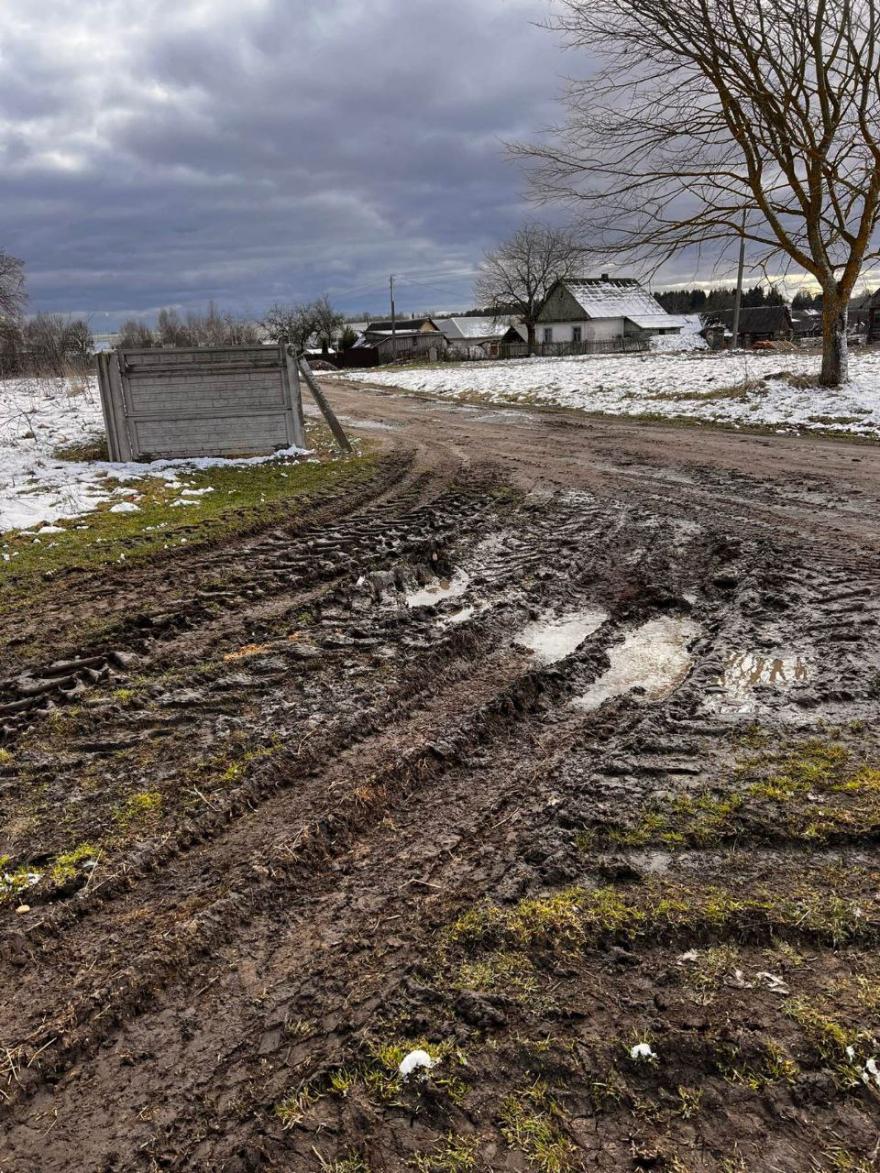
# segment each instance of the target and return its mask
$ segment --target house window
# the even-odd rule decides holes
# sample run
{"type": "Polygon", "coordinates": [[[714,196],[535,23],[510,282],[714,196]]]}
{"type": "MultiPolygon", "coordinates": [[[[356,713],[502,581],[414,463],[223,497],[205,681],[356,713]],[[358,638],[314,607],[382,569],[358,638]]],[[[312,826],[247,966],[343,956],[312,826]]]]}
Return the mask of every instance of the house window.
{"type": "Polygon", "coordinates": [[[545,344],[553,342],[553,331],[552,327],[545,327],[543,330],[543,341],[545,344]]]}
{"type": "Polygon", "coordinates": [[[572,330],[572,341],[575,343],[582,343],[582,326],[574,326],[572,330]]]}

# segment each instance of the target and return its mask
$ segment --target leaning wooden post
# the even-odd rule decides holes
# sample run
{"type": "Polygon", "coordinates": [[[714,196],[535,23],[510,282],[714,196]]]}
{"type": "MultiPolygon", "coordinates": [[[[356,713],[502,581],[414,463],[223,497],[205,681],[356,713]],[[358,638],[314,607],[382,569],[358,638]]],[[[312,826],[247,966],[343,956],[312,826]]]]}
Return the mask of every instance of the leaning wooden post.
{"type": "Polygon", "coordinates": [[[303,376],[318,406],[326,420],[341,450],[345,452],[352,452],[352,447],[340,423],[315,379],[307,360],[302,355],[299,359],[299,366],[303,376]]]}
{"type": "Polygon", "coordinates": [[[299,368],[290,346],[282,344],[287,373],[287,380],[292,403],[293,436],[295,447],[302,449],[306,449],[306,442],[300,376],[299,368]]]}

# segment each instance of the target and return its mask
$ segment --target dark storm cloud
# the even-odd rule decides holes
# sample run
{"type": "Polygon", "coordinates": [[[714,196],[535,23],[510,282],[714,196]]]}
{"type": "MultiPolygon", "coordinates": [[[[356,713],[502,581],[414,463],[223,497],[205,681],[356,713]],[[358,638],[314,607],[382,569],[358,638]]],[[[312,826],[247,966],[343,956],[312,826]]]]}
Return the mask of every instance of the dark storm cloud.
{"type": "Polygon", "coordinates": [[[197,305],[213,298],[232,308],[260,311],[270,300],[308,298],[326,290],[353,311],[382,305],[386,274],[401,273],[401,299],[410,307],[465,304],[470,298],[470,273],[483,248],[505,235],[524,214],[522,175],[505,158],[501,141],[530,135],[555,120],[564,62],[552,34],[533,26],[548,14],[548,0],[330,0],[319,6],[300,0],[80,0],[43,0],[38,14],[31,0],[6,0],[0,20],[0,244],[27,260],[34,303],[44,308],[118,314],[170,304],[197,305]]]}

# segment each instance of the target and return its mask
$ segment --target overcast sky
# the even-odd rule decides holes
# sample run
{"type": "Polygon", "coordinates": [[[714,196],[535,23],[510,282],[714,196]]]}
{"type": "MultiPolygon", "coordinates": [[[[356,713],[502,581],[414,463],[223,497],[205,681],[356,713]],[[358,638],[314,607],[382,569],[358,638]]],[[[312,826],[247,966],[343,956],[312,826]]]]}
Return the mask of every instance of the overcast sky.
{"type": "MultiPolygon", "coordinates": [[[[483,249],[504,238],[528,211],[521,171],[504,156],[503,140],[527,139],[559,119],[563,77],[585,73],[587,63],[561,50],[556,35],[538,27],[553,0],[159,0],[3,0],[0,10],[0,246],[26,260],[33,309],[88,313],[97,332],[131,313],[148,313],[161,306],[203,307],[211,297],[224,308],[259,315],[273,300],[298,301],[326,292],[346,311],[381,310],[387,306],[387,274],[397,272],[400,310],[468,306],[473,273],[483,249]]],[[[681,271],[668,276],[686,280],[697,274],[681,271]]]]}

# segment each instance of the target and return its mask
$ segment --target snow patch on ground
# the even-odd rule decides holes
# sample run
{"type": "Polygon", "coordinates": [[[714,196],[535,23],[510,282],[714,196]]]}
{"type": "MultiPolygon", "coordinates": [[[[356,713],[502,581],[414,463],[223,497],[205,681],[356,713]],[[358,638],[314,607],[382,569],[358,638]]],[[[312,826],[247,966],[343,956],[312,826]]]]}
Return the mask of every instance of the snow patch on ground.
{"type": "MultiPolygon", "coordinates": [[[[616,415],[655,415],[662,418],[683,417],[696,421],[802,429],[820,429],[880,438],[880,352],[854,353],[851,358],[851,383],[839,390],[793,386],[786,376],[818,378],[820,359],[814,352],[680,352],[602,355],[555,359],[539,358],[493,362],[449,364],[436,368],[347,371],[341,378],[442,396],[457,397],[478,396],[490,401],[554,405],[616,415]]],[[[665,347],[672,337],[656,340],[665,347]]]]}
{"type": "Polygon", "coordinates": [[[435,1066],[435,1062],[426,1051],[419,1049],[407,1054],[398,1066],[399,1073],[404,1079],[408,1079],[415,1072],[423,1073],[435,1066]]]}
{"type": "MultiPolygon", "coordinates": [[[[146,477],[161,477],[175,486],[178,473],[221,466],[255,464],[280,457],[307,454],[294,448],[268,456],[235,461],[222,458],[118,464],[103,461],[77,462],[59,460],[53,455],[56,449],[93,442],[103,435],[103,422],[96,380],[34,379],[0,380],[0,532],[79,516],[126,493],[120,485],[146,477]]],[[[112,506],[116,512],[132,511],[136,505],[112,506]]]]}
{"type": "Polygon", "coordinates": [[[650,339],[650,349],[656,353],[672,353],[690,351],[708,350],[708,344],[700,334],[702,324],[699,314],[684,315],[687,324],[680,334],[656,335],[650,339]]]}

